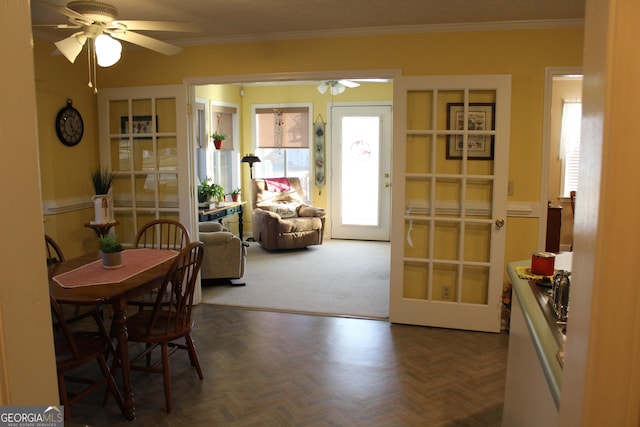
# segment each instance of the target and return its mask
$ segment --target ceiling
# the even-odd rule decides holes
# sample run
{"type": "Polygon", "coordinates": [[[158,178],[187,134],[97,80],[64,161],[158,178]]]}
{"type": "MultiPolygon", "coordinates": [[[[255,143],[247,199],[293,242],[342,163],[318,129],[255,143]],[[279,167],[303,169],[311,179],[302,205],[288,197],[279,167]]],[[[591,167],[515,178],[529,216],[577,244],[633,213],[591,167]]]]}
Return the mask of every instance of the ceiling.
{"type": "MultiPolygon", "coordinates": [[[[140,31],[146,35],[181,46],[247,41],[376,34],[427,31],[457,31],[465,29],[479,29],[557,26],[581,26],[585,11],[584,0],[335,0],[106,0],[102,1],[118,8],[120,19],[135,20],[167,20],[192,22],[200,26],[202,33],[187,33],[140,31]]],[[[66,17],[38,4],[32,0],[32,21],[34,25],[67,23],[66,17]]],[[[72,34],[74,30],[41,28],[34,28],[34,37],[57,41],[72,34]]],[[[63,6],[68,0],[39,0],[63,6]]]]}

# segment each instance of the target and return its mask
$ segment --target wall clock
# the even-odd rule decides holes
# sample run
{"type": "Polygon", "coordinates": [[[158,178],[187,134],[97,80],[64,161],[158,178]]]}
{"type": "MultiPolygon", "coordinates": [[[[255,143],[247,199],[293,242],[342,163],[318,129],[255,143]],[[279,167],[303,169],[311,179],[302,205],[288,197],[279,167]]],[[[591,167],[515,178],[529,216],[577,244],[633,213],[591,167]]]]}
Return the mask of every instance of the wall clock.
{"type": "Polygon", "coordinates": [[[56,119],[56,132],[58,137],[62,143],[68,146],[74,146],[79,143],[82,138],[84,130],[84,126],[82,117],[79,111],[72,106],[72,99],[67,99],[67,105],[58,112],[56,119]]]}

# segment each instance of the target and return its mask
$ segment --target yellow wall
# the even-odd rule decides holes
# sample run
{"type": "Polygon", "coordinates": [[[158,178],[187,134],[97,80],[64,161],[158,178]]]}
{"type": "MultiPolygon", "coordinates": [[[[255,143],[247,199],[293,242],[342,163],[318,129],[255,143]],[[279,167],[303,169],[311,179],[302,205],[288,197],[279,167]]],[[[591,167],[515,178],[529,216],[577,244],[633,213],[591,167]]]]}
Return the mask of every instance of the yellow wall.
{"type": "MultiPolygon", "coordinates": [[[[167,57],[150,51],[125,47],[122,60],[113,67],[98,70],[98,83],[105,87],[122,87],[181,83],[186,78],[256,74],[265,73],[282,75],[287,73],[379,69],[400,69],[404,75],[476,74],[512,74],[512,106],[509,180],[513,181],[514,195],[509,197],[510,202],[538,203],[539,198],[543,111],[544,71],[548,66],[580,66],[582,62],[582,28],[562,29],[433,33],[275,41],[189,47],[176,56],[167,57]]],[[[59,98],[74,96],[81,102],[91,92],[84,88],[87,64],[79,58],[76,64],[69,64],[62,56],[50,57],[51,43],[36,41],[36,74],[58,82],[73,80],[75,86],[59,98]]],[[[513,250],[507,253],[507,261],[526,258],[537,248],[536,234],[527,231],[537,229],[538,218],[524,218],[517,221],[526,224],[512,229],[508,221],[507,246],[513,250]],[[524,227],[527,233],[519,232],[524,227]]],[[[54,189],[44,197],[63,197],[64,191],[54,186],[65,181],[63,169],[73,174],[78,181],[69,184],[79,196],[87,172],[78,167],[78,155],[67,156],[57,152],[49,163],[57,165],[56,171],[47,168],[42,180],[53,178],[54,189]]],[[[39,111],[46,111],[50,117],[41,119],[41,128],[48,126],[61,99],[46,99],[47,105],[41,105],[39,88],[39,111]]],[[[243,147],[247,147],[249,123],[243,123],[243,147]]],[[[87,117],[95,117],[95,106],[86,105],[87,117]]],[[[97,163],[97,155],[93,146],[89,162],[97,163]]],[[[275,102],[271,95],[264,98],[256,96],[256,100],[275,102]]],[[[348,101],[348,91],[335,100],[348,101]]],[[[281,100],[285,102],[290,97],[283,91],[281,100]]],[[[82,228],[77,222],[67,228],[82,228]]],[[[249,172],[243,171],[244,186],[249,172]]],[[[324,193],[317,201],[325,204],[324,193]]],[[[323,101],[314,99],[314,105],[323,101]]],[[[263,89],[255,88],[257,94],[263,89]]]]}
{"type": "MultiPolygon", "coordinates": [[[[45,203],[51,201],[62,203],[84,202],[89,204],[93,189],[90,175],[99,162],[97,123],[97,105],[96,96],[87,86],[88,74],[85,56],[81,54],[75,65],[71,64],[61,55],[52,55],[54,45],[36,43],[34,52],[35,64],[35,77],[38,119],[38,140],[40,156],[40,169],[42,192],[42,199],[45,203]],[[55,130],[55,119],[59,110],[66,105],[66,99],[71,99],[75,108],[82,114],[85,128],[83,137],[80,143],[73,147],[66,146],[58,140],[55,130]]],[[[93,207],[88,208],[52,215],[44,215],[45,232],[53,237],[63,249],[67,257],[77,256],[97,248],[96,236],[93,231],[82,226],[93,218],[93,207]]]]}
{"type": "Polygon", "coordinates": [[[36,129],[36,96],[34,82],[34,66],[31,51],[31,39],[29,3],[22,0],[3,0],[0,4],[0,36],[5,42],[0,45],[0,54],[4,61],[0,74],[3,101],[0,105],[0,158],[3,164],[0,173],[2,204],[0,216],[0,227],[3,243],[0,253],[2,276],[0,280],[0,405],[58,405],[56,370],[48,292],[48,286],[40,205],[41,192],[39,183],[37,134],[36,129]]]}

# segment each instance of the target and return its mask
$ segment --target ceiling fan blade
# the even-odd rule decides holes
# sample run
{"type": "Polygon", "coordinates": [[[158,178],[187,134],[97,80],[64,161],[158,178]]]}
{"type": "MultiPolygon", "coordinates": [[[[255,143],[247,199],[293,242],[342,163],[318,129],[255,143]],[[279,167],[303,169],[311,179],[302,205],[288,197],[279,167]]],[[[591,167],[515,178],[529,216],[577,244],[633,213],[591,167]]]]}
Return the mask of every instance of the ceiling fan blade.
{"type": "Polygon", "coordinates": [[[199,26],[188,22],[174,21],[157,21],[135,20],[114,20],[109,26],[109,28],[123,28],[129,30],[165,31],[178,32],[200,32],[201,30],[199,26]]]}
{"type": "Polygon", "coordinates": [[[130,31],[123,32],[119,31],[104,31],[109,33],[114,38],[147,48],[166,55],[173,55],[182,51],[182,48],[147,36],[130,31]]]}
{"type": "Polygon", "coordinates": [[[74,21],[72,22],[82,23],[88,25],[92,24],[92,21],[83,15],[72,10],[66,7],[53,4],[37,0],[34,0],[34,2],[42,6],[50,9],[68,17],[74,21]]]}
{"type": "Polygon", "coordinates": [[[361,84],[348,80],[339,80],[339,82],[337,83],[341,84],[346,87],[351,88],[359,87],[360,85],[361,84]]]}
{"type": "Polygon", "coordinates": [[[66,29],[78,29],[83,27],[83,25],[61,24],[35,24],[31,26],[33,27],[31,28],[45,28],[66,29]]]}

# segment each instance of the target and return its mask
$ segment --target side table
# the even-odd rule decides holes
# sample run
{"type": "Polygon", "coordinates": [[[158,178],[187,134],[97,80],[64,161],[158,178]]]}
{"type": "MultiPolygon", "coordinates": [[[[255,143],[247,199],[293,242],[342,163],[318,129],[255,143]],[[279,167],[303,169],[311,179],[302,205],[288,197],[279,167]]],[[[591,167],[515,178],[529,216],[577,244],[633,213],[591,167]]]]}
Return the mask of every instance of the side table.
{"type": "Polygon", "coordinates": [[[111,222],[100,224],[89,222],[84,224],[85,227],[93,229],[96,233],[99,238],[101,238],[108,234],[111,228],[119,224],[118,220],[113,222],[111,222]]]}

